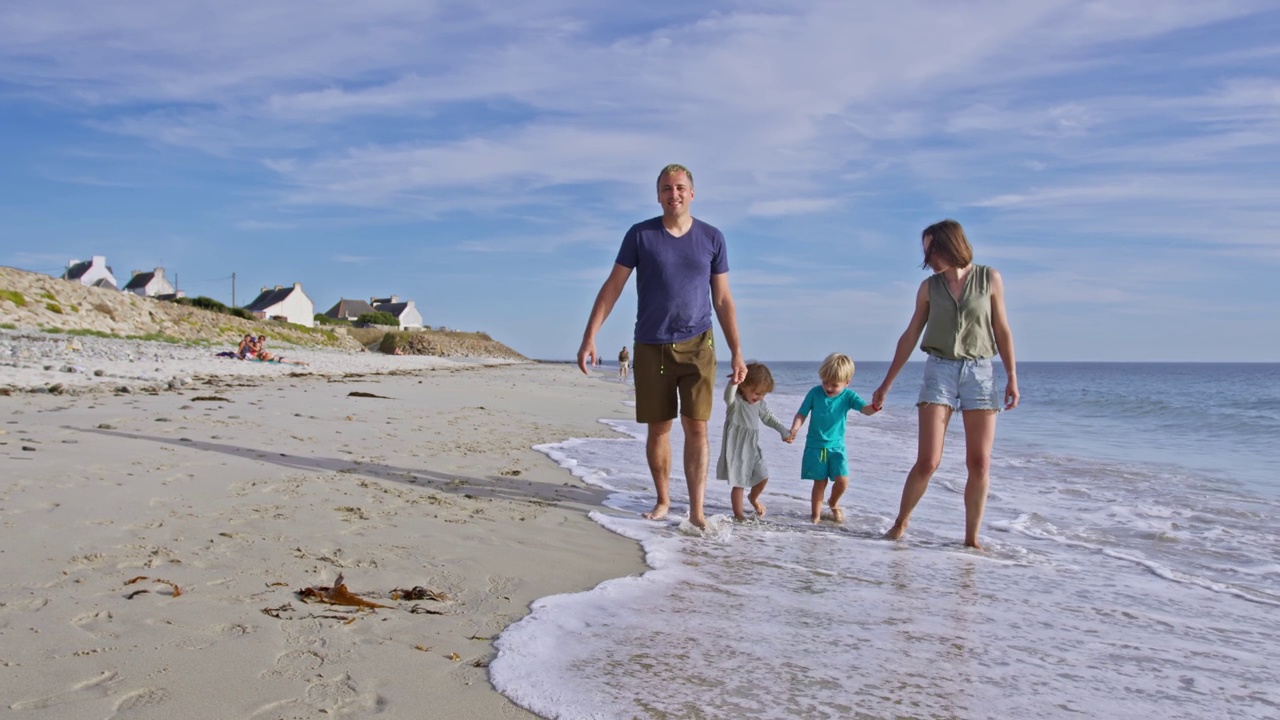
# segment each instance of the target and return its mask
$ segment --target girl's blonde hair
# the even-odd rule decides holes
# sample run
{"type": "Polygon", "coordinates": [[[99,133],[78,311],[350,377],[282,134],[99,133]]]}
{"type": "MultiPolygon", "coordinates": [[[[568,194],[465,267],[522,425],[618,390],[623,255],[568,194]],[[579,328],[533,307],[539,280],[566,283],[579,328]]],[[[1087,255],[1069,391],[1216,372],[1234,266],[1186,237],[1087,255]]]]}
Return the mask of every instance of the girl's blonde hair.
{"type": "Polygon", "coordinates": [[[757,390],[764,394],[772,393],[774,389],[774,380],[768,367],[762,363],[752,362],[746,365],[747,373],[743,381],[739,384],[739,388],[749,388],[757,390]]]}
{"type": "Polygon", "coordinates": [[[846,355],[839,353],[831,353],[823,362],[819,370],[819,376],[824,382],[849,383],[854,375],[855,366],[853,361],[846,355]]]}

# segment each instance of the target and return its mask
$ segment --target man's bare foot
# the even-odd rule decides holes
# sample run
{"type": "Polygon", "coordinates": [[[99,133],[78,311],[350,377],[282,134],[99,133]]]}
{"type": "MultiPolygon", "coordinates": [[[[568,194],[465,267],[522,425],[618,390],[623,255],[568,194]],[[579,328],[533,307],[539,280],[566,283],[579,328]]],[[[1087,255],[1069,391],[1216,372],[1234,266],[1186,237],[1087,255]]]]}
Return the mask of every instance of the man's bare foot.
{"type": "Polygon", "coordinates": [[[758,500],[751,500],[751,503],[758,517],[764,517],[766,514],[766,506],[758,500]]]}
{"type": "Polygon", "coordinates": [[[837,506],[830,507],[833,521],[838,524],[842,524],[845,519],[843,509],[837,506]]]}
{"type": "Polygon", "coordinates": [[[652,510],[642,515],[643,518],[650,520],[661,520],[665,518],[669,511],[669,505],[660,503],[655,505],[652,510]]]}
{"type": "Polygon", "coordinates": [[[906,523],[895,523],[884,535],[885,539],[897,540],[901,538],[905,532],[906,527],[906,523]]]}

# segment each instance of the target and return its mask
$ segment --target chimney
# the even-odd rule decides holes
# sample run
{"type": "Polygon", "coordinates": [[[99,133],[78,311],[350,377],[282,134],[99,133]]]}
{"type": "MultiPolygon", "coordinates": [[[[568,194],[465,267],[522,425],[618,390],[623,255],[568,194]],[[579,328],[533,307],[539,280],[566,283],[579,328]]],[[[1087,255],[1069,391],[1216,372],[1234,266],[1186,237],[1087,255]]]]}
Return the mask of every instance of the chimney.
{"type": "Polygon", "coordinates": [[[137,270],[131,270],[130,272],[130,276],[131,278],[135,277],[140,274],[141,274],[141,271],[137,270]]]}
{"type": "Polygon", "coordinates": [[[67,264],[68,269],[72,268],[79,264],[81,262],[80,261],[76,259],[72,259],[68,261],[68,266],[67,264]]]}
{"type": "Polygon", "coordinates": [[[154,275],[158,278],[164,278],[164,269],[160,267],[156,267],[154,271],[154,275]]]}

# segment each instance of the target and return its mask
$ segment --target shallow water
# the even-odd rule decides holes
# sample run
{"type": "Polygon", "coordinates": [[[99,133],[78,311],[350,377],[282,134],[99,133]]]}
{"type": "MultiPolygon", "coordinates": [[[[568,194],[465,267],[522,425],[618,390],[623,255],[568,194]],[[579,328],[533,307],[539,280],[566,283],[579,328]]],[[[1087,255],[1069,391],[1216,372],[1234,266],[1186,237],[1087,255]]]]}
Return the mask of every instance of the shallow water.
{"type": "MultiPolygon", "coordinates": [[[[712,479],[708,488],[708,511],[719,514],[707,533],[637,518],[652,502],[640,426],[611,422],[624,437],[571,441],[540,448],[584,480],[616,491],[596,521],[643,544],[651,572],[606,582],[589,592],[540,599],[529,617],[502,633],[491,672],[495,685],[520,705],[549,718],[986,718],[990,717],[1269,718],[1280,716],[1280,530],[1275,452],[1263,438],[1276,437],[1280,400],[1256,397],[1258,387],[1280,388],[1280,366],[1028,364],[1020,366],[1023,406],[1001,418],[981,553],[962,548],[964,471],[958,432],[903,542],[884,541],[915,446],[913,366],[904,372],[883,414],[850,418],[848,440],[853,478],[843,526],[807,523],[808,483],[797,479],[801,442],[789,447],[765,434],[764,450],[774,474],[764,498],[770,511],[765,520],[736,524],[728,520],[728,488],[712,479]]],[[[773,364],[779,389],[767,399],[776,414],[788,418],[816,377],[816,364],[773,364]]],[[[868,398],[884,367],[862,362],[852,387],[868,398]]],[[[683,478],[676,478],[674,515],[682,512],[683,478]]],[[[718,453],[719,410],[711,423],[712,453],[718,453]]]]}

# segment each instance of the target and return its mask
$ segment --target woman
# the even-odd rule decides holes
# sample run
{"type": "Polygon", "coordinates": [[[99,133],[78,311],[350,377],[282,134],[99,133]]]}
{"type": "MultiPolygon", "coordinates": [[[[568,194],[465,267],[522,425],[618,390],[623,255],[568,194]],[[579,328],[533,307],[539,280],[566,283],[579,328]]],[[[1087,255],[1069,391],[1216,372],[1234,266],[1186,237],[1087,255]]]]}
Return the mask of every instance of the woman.
{"type": "Polygon", "coordinates": [[[873,392],[873,405],[880,407],[923,332],[922,350],[928,354],[922,386],[917,404],[919,419],[918,456],[904,484],[899,513],[886,538],[899,539],[906,530],[910,515],[924,493],[941,460],[947,426],[954,410],[962,411],[968,475],[965,492],[966,519],[965,546],[981,549],[978,537],[988,490],[990,461],[1000,403],[996,389],[991,358],[998,353],[1005,370],[1004,410],[1015,409],[1019,400],[1013,339],[1006,315],[1002,276],[993,268],[972,263],[973,252],[959,222],[946,219],[922,231],[923,267],[935,272],[919,286],[913,316],[897,344],[894,358],[881,385],[873,392]]]}

